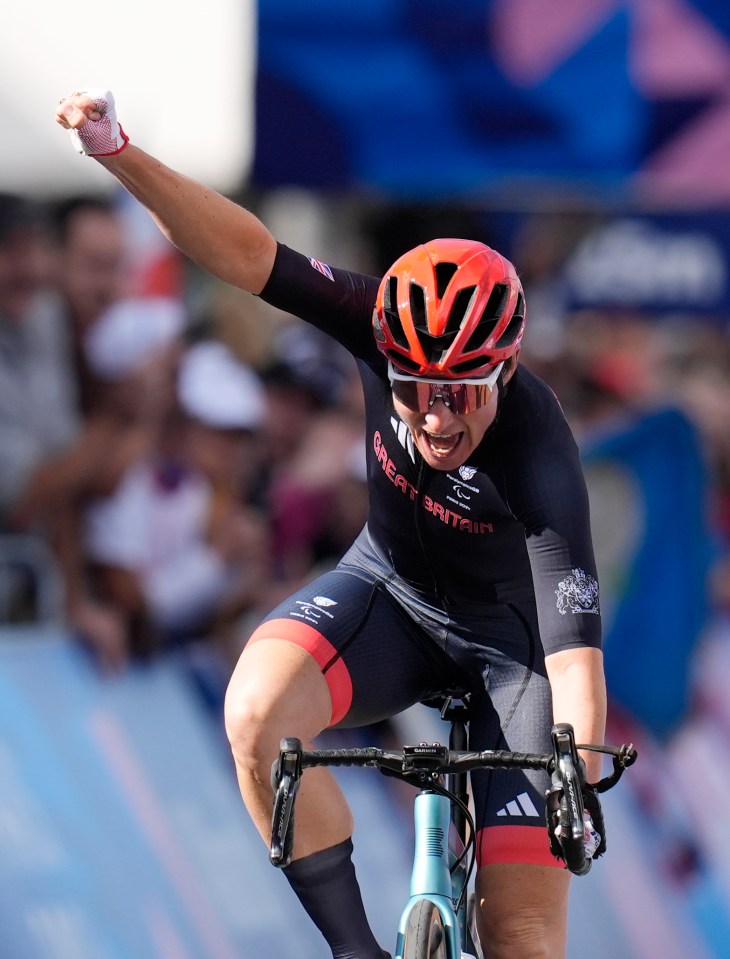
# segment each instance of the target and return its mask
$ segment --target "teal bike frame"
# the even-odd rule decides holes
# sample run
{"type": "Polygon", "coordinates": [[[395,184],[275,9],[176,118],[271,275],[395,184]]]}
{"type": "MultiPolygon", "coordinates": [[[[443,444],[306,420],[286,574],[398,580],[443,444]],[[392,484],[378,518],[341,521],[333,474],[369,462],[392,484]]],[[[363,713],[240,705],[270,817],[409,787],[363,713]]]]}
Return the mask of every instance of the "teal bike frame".
{"type": "Polygon", "coordinates": [[[466,920],[466,885],[468,878],[465,864],[461,863],[451,872],[456,854],[449,839],[451,824],[451,801],[446,796],[425,790],[416,795],[414,807],[415,841],[414,858],[410,884],[410,897],[403,912],[399,925],[394,959],[402,959],[409,918],[413,910],[420,901],[426,899],[436,906],[441,917],[444,932],[447,959],[457,959],[471,955],[461,950],[466,944],[467,929],[466,920]]]}
{"type": "Polygon", "coordinates": [[[271,864],[281,868],[291,861],[294,826],[294,803],[304,769],[316,766],[367,766],[412,785],[418,790],[414,803],[415,845],[409,897],[399,923],[394,959],[475,959],[468,918],[467,893],[475,859],[475,825],[468,807],[467,773],[476,769],[542,769],[551,774],[555,805],[551,833],[560,844],[559,856],[576,875],[584,875],[592,865],[584,846],[583,790],[586,786],[578,748],[598,751],[613,756],[613,773],[589,787],[598,794],[612,787],[637,757],[633,744],[615,748],[599,745],[576,745],[572,726],[557,723],[551,733],[553,752],[544,754],[528,754],[504,750],[466,751],[467,709],[448,696],[440,700],[441,716],[452,724],[448,745],[422,743],[395,751],[372,747],[304,751],[300,739],[284,738],[271,774],[276,796],[272,816],[271,864]]]}

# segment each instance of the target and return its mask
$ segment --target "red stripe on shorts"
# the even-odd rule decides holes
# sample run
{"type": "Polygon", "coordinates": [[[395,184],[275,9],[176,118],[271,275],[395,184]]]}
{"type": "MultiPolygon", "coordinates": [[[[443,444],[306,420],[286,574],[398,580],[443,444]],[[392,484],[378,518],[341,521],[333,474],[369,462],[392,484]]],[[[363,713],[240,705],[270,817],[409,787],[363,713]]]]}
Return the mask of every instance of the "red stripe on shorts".
{"type": "Polygon", "coordinates": [[[564,868],[564,864],[555,858],[550,851],[546,828],[542,826],[505,825],[486,827],[479,831],[477,837],[477,866],[499,863],[518,863],[550,866],[564,868]]]}
{"type": "Polygon", "coordinates": [[[352,681],[348,670],[343,660],[337,656],[337,650],[322,634],[308,624],[283,618],[277,618],[262,623],[254,632],[247,643],[265,639],[279,639],[294,643],[311,654],[322,670],[330,691],[332,706],[330,725],[334,725],[346,716],[352,702],[352,681]],[[329,668],[325,669],[336,656],[329,668]]]}

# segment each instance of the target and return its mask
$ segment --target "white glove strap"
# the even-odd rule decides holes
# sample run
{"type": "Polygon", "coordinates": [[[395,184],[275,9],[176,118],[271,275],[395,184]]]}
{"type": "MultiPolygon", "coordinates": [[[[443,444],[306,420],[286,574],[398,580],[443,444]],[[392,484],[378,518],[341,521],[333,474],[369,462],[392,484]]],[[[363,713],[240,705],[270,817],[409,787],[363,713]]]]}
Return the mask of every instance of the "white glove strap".
{"type": "Polygon", "coordinates": [[[97,109],[101,116],[99,120],[88,120],[80,129],[69,130],[77,152],[90,156],[109,156],[117,154],[123,150],[129,139],[117,121],[114,98],[111,91],[84,91],[93,99],[97,109]]]}

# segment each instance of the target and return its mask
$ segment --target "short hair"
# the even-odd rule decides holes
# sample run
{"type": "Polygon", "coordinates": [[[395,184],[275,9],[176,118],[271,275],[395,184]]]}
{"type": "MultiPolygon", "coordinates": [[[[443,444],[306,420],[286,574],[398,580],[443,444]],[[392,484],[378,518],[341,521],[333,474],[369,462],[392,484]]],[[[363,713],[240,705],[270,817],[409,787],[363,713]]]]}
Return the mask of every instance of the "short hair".
{"type": "Polygon", "coordinates": [[[56,240],[62,244],[67,240],[71,221],[77,213],[86,211],[97,212],[105,215],[114,216],[118,214],[118,208],[112,200],[96,195],[79,195],[68,197],[54,205],[51,212],[52,225],[56,240]]]}
{"type": "Polygon", "coordinates": [[[0,192],[0,244],[6,244],[11,241],[13,237],[23,230],[47,230],[49,226],[47,212],[41,204],[29,198],[19,194],[0,192]]]}

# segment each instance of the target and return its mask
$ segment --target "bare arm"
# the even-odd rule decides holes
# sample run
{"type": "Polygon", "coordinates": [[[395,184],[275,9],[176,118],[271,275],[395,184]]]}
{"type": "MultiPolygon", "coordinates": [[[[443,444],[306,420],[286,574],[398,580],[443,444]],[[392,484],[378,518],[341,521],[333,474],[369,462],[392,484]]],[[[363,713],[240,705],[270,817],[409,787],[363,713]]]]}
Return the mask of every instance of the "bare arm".
{"type": "MultiPolygon", "coordinates": [[[[146,207],[164,234],[186,255],[217,278],[252,293],[260,293],[272,270],[276,249],[276,240],[264,225],[252,214],[213,190],[171,169],[132,144],[128,144],[116,155],[95,157],[120,183],[125,189],[146,207]]],[[[61,102],[56,113],[57,122],[67,129],[78,129],[101,118],[93,101],[87,94],[75,94],[61,102]]]]}
{"type": "MultiPolygon", "coordinates": [[[[554,722],[570,722],[575,730],[577,742],[602,744],[604,740],[606,717],[606,693],[602,653],[598,648],[580,647],[559,651],[546,657],[546,668],[552,691],[554,722]]],[[[582,756],[586,764],[588,781],[595,782],[601,777],[601,754],[584,752],[582,756]]]]}

